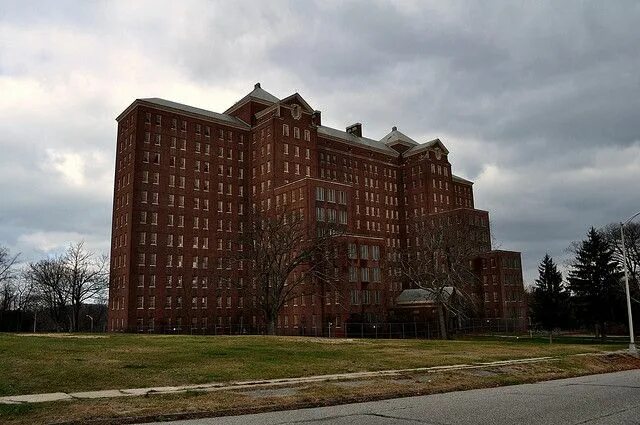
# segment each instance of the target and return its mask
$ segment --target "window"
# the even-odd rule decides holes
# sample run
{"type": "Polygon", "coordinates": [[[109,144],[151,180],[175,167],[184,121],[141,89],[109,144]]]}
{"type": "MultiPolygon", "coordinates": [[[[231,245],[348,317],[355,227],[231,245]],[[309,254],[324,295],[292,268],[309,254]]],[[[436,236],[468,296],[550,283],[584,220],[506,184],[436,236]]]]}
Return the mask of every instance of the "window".
{"type": "Polygon", "coordinates": [[[360,259],[368,259],[368,246],[366,245],[360,245],[360,259]]]}
{"type": "Polygon", "coordinates": [[[283,124],[283,136],[289,136],[289,126],[287,124],[283,124]]]}
{"type": "Polygon", "coordinates": [[[300,139],[300,129],[298,127],[294,127],[294,138],[299,139],[300,139]]]}
{"type": "Polygon", "coordinates": [[[372,259],[375,260],[379,260],[380,258],[380,247],[378,246],[371,246],[372,255],[372,259]]]}
{"type": "Polygon", "coordinates": [[[306,141],[310,141],[310,131],[308,130],[304,130],[304,140],[306,141]]]}
{"type": "Polygon", "coordinates": [[[352,282],[357,282],[357,268],[353,266],[350,266],[349,269],[349,281],[352,282]]]}
{"type": "Polygon", "coordinates": [[[381,275],[380,268],[378,267],[370,269],[372,270],[372,281],[375,282],[380,282],[381,280],[381,275]]]}
{"type": "Polygon", "coordinates": [[[351,259],[356,259],[357,257],[357,247],[355,243],[349,243],[348,248],[348,258],[351,259]]]}
{"type": "Polygon", "coordinates": [[[338,191],[338,203],[343,204],[341,205],[346,205],[347,202],[346,201],[347,195],[346,197],[346,192],[342,191],[338,191]]]}
{"type": "Polygon", "coordinates": [[[325,189],[321,187],[317,187],[316,190],[316,200],[320,201],[324,201],[325,197],[325,189]]]}
{"type": "Polygon", "coordinates": [[[363,282],[368,282],[369,280],[369,268],[365,267],[361,268],[361,278],[363,282]]]}
{"type": "Polygon", "coordinates": [[[347,224],[347,212],[345,211],[340,211],[339,216],[339,223],[342,224],[347,224]]]}

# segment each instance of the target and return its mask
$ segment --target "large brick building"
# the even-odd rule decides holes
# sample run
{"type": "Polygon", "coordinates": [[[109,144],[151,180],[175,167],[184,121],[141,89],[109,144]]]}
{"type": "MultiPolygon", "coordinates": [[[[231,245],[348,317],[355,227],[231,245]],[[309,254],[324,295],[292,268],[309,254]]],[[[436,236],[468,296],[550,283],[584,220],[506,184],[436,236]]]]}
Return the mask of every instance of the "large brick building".
{"type": "Polygon", "coordinates": [[[393,280],[381,261],[410,244],[409,224],[426,218],[464,221],[469,236],[478,246],[477,257],[472,260],[480,283],[477,295],[483,305],[478,316],[490,318],[513,318],[525,316],[520,253],[491,250],[488,212],[474,208],[473,183],[453,174],[445,145],[438,139],[419,144],[395,128],[379,140],[364,137],[361,123],[352,124],[343,131],[322,125],[320,111],[314,109],[297,93],[280,100],[256,84],[254,90],[221,114],[157,98],[137,99],[118,116],[109,298],[109,330],[118,331],[208,330],[232,326],[255,330],[263,320],[251,301],[239,287],[252,279],[250,267],[232,265],[233,255],[253,209],[270,212],[285,204],[304,210],[310,226],[329,215],[346,227],[349,247],[343,254],[349,266],[348,278],[336,289],[294,299],[285,307],[277,324],[282,333],[322,334],[330,321],[336,334],[350,321],[391,321],[396,313],[396,301],[404,289],[402,282],[393,280]]]}

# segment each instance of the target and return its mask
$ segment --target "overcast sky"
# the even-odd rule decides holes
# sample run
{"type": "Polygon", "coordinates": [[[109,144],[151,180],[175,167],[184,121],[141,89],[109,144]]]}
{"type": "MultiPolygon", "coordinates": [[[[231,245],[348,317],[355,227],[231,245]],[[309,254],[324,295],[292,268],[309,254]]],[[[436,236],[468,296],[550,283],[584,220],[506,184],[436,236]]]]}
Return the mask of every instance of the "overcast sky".
{"type": "Polygon", "coordinates": [[[437,2],[221,2],[64,2],[0,1],[0,242],[29,260],[64,248],[69,242],[84,239],[92,249],[109,252],[116,127],[115,117],[137,97],[160,97],[221,112],[252,89],[255,82],[279,98],[297,91],[315,108],[323,111],[323,124],[340,128],[359,120],[365,136],[380,139],[394,126],[421,143],[439,136],[449,149],[454,173],[475,181],[476,208],[489,210],[498,248],[523,251],[526,281],[532,282],[538,261],[547,251],[561,262],[570,241],[582,238],[590,225],[599,226],[625,218],[640,209],[640,2],[437,2]]]}

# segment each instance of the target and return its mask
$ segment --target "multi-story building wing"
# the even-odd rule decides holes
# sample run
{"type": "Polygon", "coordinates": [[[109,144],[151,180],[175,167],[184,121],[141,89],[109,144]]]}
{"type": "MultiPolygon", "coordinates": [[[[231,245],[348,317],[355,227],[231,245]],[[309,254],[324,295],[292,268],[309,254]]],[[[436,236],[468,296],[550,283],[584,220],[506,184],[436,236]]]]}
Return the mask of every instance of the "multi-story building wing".
{"type": "Polygon", "coordinates": [[[157,98],[135,100],[119,117],[114,191],[109,308],[109,330],[116,331],[210,330],[219,328],[254,329],[263,321],[252,299],[247,299],[242,287],[252,281],[250,265],[232,260],[235,252],[242,249],[242,233],[249,225],[250,210],[275,215],[280,208],[300,210],[313,232],[316,222],[337,222],[346,229],[342,257],[343,282],[336,287],[319,289],[314,294],[297,297],[284,308],[278,325],[284,333],[323,334],[329,322],[337,335],[348,321],[389,321],[398,296],[405,288],[384,266],[384,261],[411,244],[410,225],[423,219],[453,219],[469,224],[469,236],[479,248],[473,263],[483,284],[479,297],[487,303],[481,314],[487,317],[520,317],[525,314],[519,252],[491,251],[488,212],[474,209],[473,183],[453,174],[445,145],[438,139],[420,144],[393,127],[380,141],[364,137],[361,123],[352,124],[343,131],[321,125],[321,112],[313,109],[298,93],[279,100],[256,84],[255,89],[221,114],[157,98]]]}

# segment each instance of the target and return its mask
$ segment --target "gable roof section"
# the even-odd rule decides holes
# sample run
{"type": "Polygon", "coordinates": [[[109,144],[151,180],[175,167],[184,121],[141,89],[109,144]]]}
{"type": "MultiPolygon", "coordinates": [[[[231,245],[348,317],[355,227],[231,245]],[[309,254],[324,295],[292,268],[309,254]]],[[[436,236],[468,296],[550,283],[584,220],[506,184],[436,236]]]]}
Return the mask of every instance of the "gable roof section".
{"type": "Polygon", "coordinates": [[[395,126],[392,127],[392,131],[385,136],[380,140],[383,143],[387,146],[392,146],[396,144],[401,144],[406,146],[411,147],[418,145],[416,141],[407,136],[401,132],[395,126]]]}
{"type": "Polygon", "coordinates": [[[403,154],[405,157],[420,153],[432,149],[439,148],[444,154],[448,154],[449,152],[445,145],[441,142],[439,138],[430,141],[423,144],[420,144],[413,147],[403,154]]]}
{"type": "Polygon", "coordinates": [[[173,110],[198,116],[243,128],[248,130],[250,127],[247,123],[237,118],[232,116],[211,111],[175,102],[160,98],[143,98],[141,99],[137,99],[123,112],[115,120],[120,120],[125,115],[134,107],[138,104],[145,104],[170,110],[173,110]]]}
{"type": "Polygon", "coordinates": [[[225,111],[224,113],[227,114],[243,105],[250,100],[259,101],[257,102],[269,105],[279,102],[278,98],[261,88],[260,83],[256,83],[253,90],[225,111]]]}
{"type": "Polygon", "coordinates": [[[281,100],[280,103],[286,103],[291,100],[296,99],[301,106],[309,112],[314,112],[314,109],[304,100],[300,94],[296,92],[296,93],[293,94],[281,100]]]}
{"type": "Polygon", "coordinates": [[[358,137],[349,133],[329,127],[321,126],[317,127],[318,134],[350,143],[355,145],[373,149],[382,153],[396,157],[398,156],[398,152],[390,148],[383,143],[375,140],[364,137],[358,137]]]}

